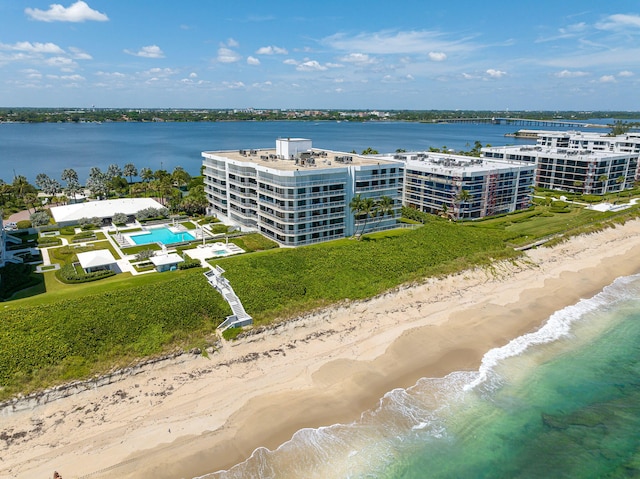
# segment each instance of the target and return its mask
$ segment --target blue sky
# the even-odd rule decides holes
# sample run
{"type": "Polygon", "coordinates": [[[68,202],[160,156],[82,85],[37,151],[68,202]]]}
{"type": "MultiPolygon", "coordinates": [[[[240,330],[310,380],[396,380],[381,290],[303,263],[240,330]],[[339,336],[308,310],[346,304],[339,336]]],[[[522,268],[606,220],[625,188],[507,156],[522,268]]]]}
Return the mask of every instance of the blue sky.
{"type": "Polygon", "coordinates": [[[280,0],[84,0],[0,0],[0,106],[186,108],[424,109],[569,110],[640,110],[640,4],[639,0],[472,1],[280,0]]]}

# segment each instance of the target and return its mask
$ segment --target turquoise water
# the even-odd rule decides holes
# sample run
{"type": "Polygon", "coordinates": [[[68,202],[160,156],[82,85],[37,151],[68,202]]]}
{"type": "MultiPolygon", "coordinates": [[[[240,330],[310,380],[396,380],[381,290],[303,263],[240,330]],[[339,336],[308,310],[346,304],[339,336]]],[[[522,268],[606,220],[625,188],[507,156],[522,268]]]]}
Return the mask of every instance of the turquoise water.
{"type": "Polygon", "coordinates": [[[194,240],[195,238],[190,232],[183,232],[175,233],[167,228],[155,228],[143,233],[129,236],[135,244],[140,245],[154,243],[158,242],[166,245],[194,240]]]}
{"type": "Polygon", "coordinates": [[[372,478],[395,479],[442,478],[607,478],[640,477],[640,276],[619,279],[598,295],[555,313],[540,330],[516,339],[504,347],[486,353],[479,371],[454,373],[442,379],[421,379],[414,387],[388,392],[376,410],[364,413],[359,421],[352,424],[298,431],[291,440],[274,451],[258,448],[251,458],[228,471],[209,474],[206,478],[372,478]]]}

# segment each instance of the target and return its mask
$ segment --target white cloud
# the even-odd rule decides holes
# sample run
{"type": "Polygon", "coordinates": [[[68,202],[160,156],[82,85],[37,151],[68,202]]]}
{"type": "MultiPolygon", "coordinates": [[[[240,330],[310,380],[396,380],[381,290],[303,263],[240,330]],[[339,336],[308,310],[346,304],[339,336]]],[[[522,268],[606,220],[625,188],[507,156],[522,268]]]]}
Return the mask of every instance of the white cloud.
{"type": "Polygon", "coordinates": [[[635,28],[640,28],[640,15],[620,14],[615,14],[609,16],[603,21],[596,24],[596,28],[603,30],[617,30],[624,29],[628,27],[635,28]]]}
{"type": "Polygon", "coordinates": [[[247,57],[247,64],[252,65],[260,65],[260,61],[259,59],[252,56],[248,56],[250,57],[247,57]]]}
{"type": "Polygon", "coordinates": [[[224,83],[223,81],[223,85],[229,89],[240,89],[245,88],[245,84],[244,83],[240,81],[234,82],[229,82],[225,81],[224,83]]]}
{"type": "Polygon", "coordinates": [[[165,56],[163,51],[156,45],[152,45],[148,46],[144,46],[137,52],[130,51],[125,49],[124,52],[131,55],[146,58],[164,58],[165,56]]]}
{"type": "Polygon", "coordinates": [[[432,61],[436,61],[438,62],[446,60],[447,56],[444,52],[429,52],[428,56],[432,61]]]}
{"type": "Polygon", "coordinates": [[[160,68],[156,67],[148,70],[144,72],[141,72],[145,75],[151,75],[157,77],[166,77],[174,75],[175,75],[179,72],[177,70],[169,68],[160,68]]]}
{"type": "Polygon", "coordinates": [[[615,77],[612,75],[603,75],[605,76],[601,76],[599,80],[600,83],[615,83],[616,81],[615,77]]]}
{"type": "Polygon", "coordinates": [[[33,69],[25,69],[20,71],[25,74],[27,78],[32,79],[40,79],[44,76],[37,70],[33,69]]]}
{"type": "Polygon", "coordinates": [[[82,76],[77,74],[71,75],[50,75],[52,74],[48,75],[47,76],[48,79],[63,80],[80,81],[82,81],[87,80],[82,76]]]}
{"type": "Polygon", "coordinates": [[[495,78],[500,78],[507,74],[505,73],[507,72],[503,71],[494,69],[490,69],[486,70],[486,72],[490,77],[495,78]]]}
{"type": "Polygon", "coordinates": [[[126,77],[126,75],[122,73],[118,72],[109,72],[99,71],[95,73],[98,76],[110,78],[122,78],[126,77]]]}
{"type": "Polygon", "coordinates": [[[476,76],[463,72],[462,74],[463,78],[469,80],[477,78],[476,76]]]}
{"type": "Polygon", "coordinates": [[[64,50],[57,45],[53,43],[41,43],[37,42],[33,43],[29,42],[16,42],[15,44],[11,45],[0,43],[0,50],[21,51],[21,52],[34,53],[57,54],[65,54],[64,50]]]}
{"type": "Polygon", "coordinates": [[[232,63],[237,62],[241,60],[241,56],[235,51],[225,47],[220,47],[218,50],[217,60],[222,63],[232,63]]]}
{"type": "Polygon", "coordinates": [[[199,76],[194,72],[193,72],[189,74],[189,78],[196,78],[199,76]]]}
{"type": "Polygon", "coordinates": [[[72,59],[64,57],[51,57],[44,62],[50,66],[66,69],[69,69],[77,67],[77,65],[72,59]]]}
{"type": "Polygon", "coordinates": [[[283,61],[284,64],[291,65],[298,65],[298,62],[296,60],[292,59],[287,59],[283,61]]]}
{"type": "Polygon", "coordinates": [[[343,34],[338,34],[322,39],[324,43],[336,49],[346,51],[354,51],[377,54],[422,54],[426,51],[438,52],[443,51],[472,51],[479,47],[470,43],[468,38],[457,39],[450,41],[445,39],[442,33],[431,31],[404,31],[400,32],[386,31],[369,33],[362,33],[353,37],[349,37],[343,34]]]}
{"type": "Polygon", "coordinates": [[[78,60],[91,60],[92,56],[78,48],[74,47],[70,47],[69,50],[72,54],[72,58],[78,60]]]}
{"type": "Polygon", "coordinates": [[[590,74],[589,73],[582,71],[574,71],[566,70],[566,69],[559,72],[554,73],[554,77],[555,76],[559,78],[574,78],[587,76],[590,74]]]}
{"type": "Polygon", "coordinates": [[[625,70],[618,73],[618,76],[621,77],[629,77],[634,76],[634,73],[630,71],[625,70]]]}
{"type": "Polygon", "coordinates": [[[259,55],[271,55],[280,54],[284,55],[288,54],[288,51],[284,48],[279,47],[275,46],[266,46],[258,49],[255,53],[259,55]]]}
{"type": "Polygon", "coordinates": [[[83,1],[78,1],[66,8],[59,4],[51,4],[47,11],[33,8],[26,8],[25,13],[34,20],[48,22],[56,22],[54,21],[67,22],[102,21],[109,21],[107,15],[96,10],[91,9],[87,3],[83,1]]]}
{"type": "Polygon", "coordinates": [[[310,60],[302,63],[298,65],[296,69],[299,71],[324,71],[328,69],[328,67],[326,66],[321,65],[318,61],[314,60],[310,60]]]}
{"type": "Polygon", "coordinates": [[[232,38],[229,38],[226,43],[226,47],[227,46],[231,48],[235,48],[239,47],[239,42],[232,38]]]}
{"type": "Polygon", "coordinates": [[[376,63],[376,60],[367,54],[361,53],[351,53],[340,58],[340,60],[346,63],[363,64],[371,64],[376,63]]]}

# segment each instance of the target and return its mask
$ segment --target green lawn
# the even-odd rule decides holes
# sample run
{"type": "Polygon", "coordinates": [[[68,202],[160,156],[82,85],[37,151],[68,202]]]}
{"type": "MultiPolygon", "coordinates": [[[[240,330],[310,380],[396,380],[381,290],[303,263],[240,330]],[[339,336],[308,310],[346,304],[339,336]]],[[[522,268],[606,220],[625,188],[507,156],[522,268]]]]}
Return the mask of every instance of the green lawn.
{"type": "Polygon", "coordinates": [[[121,275],[94,283],[88,283],[30,298],[7,303],[3,311],[3,326],[0,337],[0,399],[9,397],[15,393],[49,386],[62,381],[92,375],[123,365],[135,358],[161,353],[171,348],[200,344],[230,312],[228,305],[208,283],[199,269],[125,278],[121,275]]]}
{"type": "MultiPolygon", "coordinates": [[[[600,213],[577,208],[566,208],[562,213],[544,205],[527,211],[483,221],[454,223],[432,216],[418,229],[401,229],[367,235],[360,240],[345,239],[299,248],[278,248],[275,243],[257,234],[229,239],[247,251],[261,251],[210,261],[222,267],[249,314],[260,324],[289,317],[341,301],[368,298],[409,282],[422,281],[427,277],[446,274],[520,255],[508,245],[522,245],[553,234],[577,234],[638,217],[638,207],[615,213],[600,213]]],[[[199,269],[137,276],[121,274],[94,282],[70,285],[60,283],[52,270],[44,273],[46,293],[3,303],[3,327],[0,332],[0,389],[0,399],[60,382],[101,372],[136,358],[158,353],[204,340],[230,311],[223,299],[211,288],[199,269]]],[[[105,241],[90,244],[96,248],[111,246],[105,241]]]]}

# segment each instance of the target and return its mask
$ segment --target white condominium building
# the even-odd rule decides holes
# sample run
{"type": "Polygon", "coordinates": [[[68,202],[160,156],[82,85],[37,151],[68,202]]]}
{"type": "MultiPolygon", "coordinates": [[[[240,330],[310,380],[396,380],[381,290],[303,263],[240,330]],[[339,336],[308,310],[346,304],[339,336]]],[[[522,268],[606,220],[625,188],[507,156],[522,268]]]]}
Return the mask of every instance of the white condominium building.
{"type": "Polygon", "coordinates": [[[600,195],[608,193],[621,191],[633,187],[638,168],[638,153],[624,152],[611,152],[587,150],[565,147],[536,146],[526,146],[488,147],[482,149],[483,158],[513,161],[525,161],[536,165],[535,185],[539,187],[555,190],[568,191],[600,195]]]}
{"type": "Polygon", "coordinates": [[[621,135],[613,136],[608,136],[600,133],[592,132],[570,131],[539,131],[537,139],[537,145],[545,147],[568,148],[572,149],[624,153],[633,153],[640,154],[640,133],[636,132],[629,132],[621,135]]]}
{"type": "Polygon", "coordinates": [[[401,193],[404,165],[400,162],[381,158],[312,148],[312,140],[299,138],[276,139],[276,148],[202,152],[205,190],[210,204],[209,211],[224,220],[248,230],[255,230],[285,246],[305,245],[394,227],[401,210],[401,193]],[[349,205],[355,195],[376,200],[385,196],[393,199],[393,211],[388,215],[356,221],[349,205]]]}
{"type": "Polygon", "coordinates": [[[532,190],[534,175],[534,165],[529,163],[494,161],[464,156],[426,152],[394,154],[393,158],[402,160],[405,164],[405,175],[403,197],[403,205],[425,212],[436,214],[445,214],[456,219],[473,219],[525,209],[531,205],[532,190]]]}

